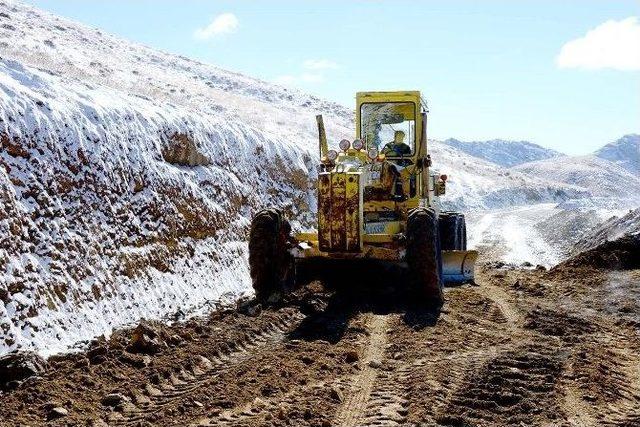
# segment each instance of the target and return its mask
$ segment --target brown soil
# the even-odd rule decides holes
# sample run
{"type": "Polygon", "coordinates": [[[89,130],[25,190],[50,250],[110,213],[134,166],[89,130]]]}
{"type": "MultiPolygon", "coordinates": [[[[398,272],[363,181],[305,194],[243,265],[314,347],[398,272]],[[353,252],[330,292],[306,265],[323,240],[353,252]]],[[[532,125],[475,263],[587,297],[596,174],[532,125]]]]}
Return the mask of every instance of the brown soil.
{"type": "Polygon", "coordinates": [[[374,291],[359,289],[349,293],[326,291],[317,281],[298,292],[287,304],[262,310],[250,304],[170,326],[150,324],[116,333],[107,341],[95,342],[88,352],[50,358],[47,373],[0,395],[0,425],[76,425],[243,426],[288,425],[302,426],[415,425],[466,426],[554,425],[640,426],[640,270],[611,271],[566,265],[554,272],[487,266],[478,268],[478,284],[446,289],[446,305],[439,311],[413,305],[380,284],[393,283],[393,277],[375,272],[373,280],[374,291]]]}
{"type": "Polygon", "coordinates": [[[634,235],[627,235],[619,239],[605,242],[598,246],[580,253],[559,265],[556,269],[561,269],[565,267],[589,266],[599,269],[640,269],[640,234],[634,235]]]}

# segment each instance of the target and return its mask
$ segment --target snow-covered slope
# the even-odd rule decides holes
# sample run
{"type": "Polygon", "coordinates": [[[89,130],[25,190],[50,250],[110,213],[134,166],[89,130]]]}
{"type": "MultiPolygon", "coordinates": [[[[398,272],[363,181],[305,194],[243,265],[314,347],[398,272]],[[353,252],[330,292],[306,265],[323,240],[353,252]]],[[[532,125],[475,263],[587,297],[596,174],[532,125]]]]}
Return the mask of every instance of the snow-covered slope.
{"type": "Polygon", "coordinates": [[[563,156],[563,154],[551,149],[546,148],[526,141],[509,141],[498,139],[483,141],[478,141],[466,142],[451,138],[444,141],[444,144],[451,146],[472,156],[477,157],[502,166],[509,167],[533,161],[541,160],[563,156]]]}
{"type": "Polygon", "coordinates": [[[598,157],[612,162],[617,164],[636,176],[640,177],[640,135],[636,134],[629,134],[613,142],[606,145],[594,153],[598,157]]]}
{"type": "Polygon", "coordinates": [[[314,115],[320,112],[327,116],[328,132],[336,138],[345,137],[351,126],[351,112],[343,107],[296,92],[136,45],[18,3],[0,3],[0,196],[0,353],[16,347],[33,347],[50,354],[78,340],[101,334],[142,316],[157,317],[194,308],[227,294],[249,289],[245,250],[247,223],[254,210],[270,205],[284,206],[299,227],[309,224],[310,215],[299,215],[315,205],[313,186],[315,142],[314,115]]]}
{"type": "Polygon", "coordinates": [[[630,206],[636,206],[640,198],[640,177],[631,173],[616,163],[591,155],[559,158],[526,163],[510,169],[514,171],[580,187],[594,196],[611,197],[629,201],[630,206]]]}
{"type": "Polygon", "coordinates": [[[467,154],[445,143],[430,140],[430,153],[433,160],[434,171],[448,175],[446,196],[442,198],[444,207],[448,209],[467,210],[482,210],[541,203],[560,202],[571,199],[589,196],[589,192],[584,189],[568,184],[560,183],[547,179],[543,176],[530,176],[524,173],[507,169],[498,165],[467,154]]]}

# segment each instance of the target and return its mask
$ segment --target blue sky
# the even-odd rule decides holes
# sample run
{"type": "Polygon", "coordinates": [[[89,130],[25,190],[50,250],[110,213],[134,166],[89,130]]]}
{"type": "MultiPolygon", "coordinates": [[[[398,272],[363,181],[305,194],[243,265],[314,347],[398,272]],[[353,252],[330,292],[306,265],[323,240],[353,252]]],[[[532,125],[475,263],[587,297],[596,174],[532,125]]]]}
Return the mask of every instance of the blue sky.
{"type": "Polygon", "coordinates": [[[497,138],[527,140],[570,154],[586,154],[627,133],[640,133],[640,69],[629,51],[640,51],[637,35],[640,23],[625,18],[640,17],[640,2],[636,1],[366,1],[277,1],[118,0],[102,1],[73,0],[35,0],[28,3],[149,46],[176,53],[270,81],[280,82],[352,106],[357,90],[420,89],[431,106],[430,137],[478,140],[497,138]],[[557,59],[564,45],[596,29],[596,33],[565,48],[562,59],[557,59]],[[208,26],[223,13],[216,25],[208,26]]]}

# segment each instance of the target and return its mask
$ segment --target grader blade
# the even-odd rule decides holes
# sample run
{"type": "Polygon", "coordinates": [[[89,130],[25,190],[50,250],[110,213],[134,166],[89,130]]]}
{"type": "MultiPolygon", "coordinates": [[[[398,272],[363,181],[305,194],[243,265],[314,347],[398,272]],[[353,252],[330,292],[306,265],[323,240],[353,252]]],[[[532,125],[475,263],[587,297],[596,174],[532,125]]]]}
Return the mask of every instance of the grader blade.
{"type": "Polygon", "coordinates": [[[443,282],[447,284],[458,284],[473,281],[474,279],[474,270],[475,262],[478,256],[478,252],[474,250],[462,251],[464,250],[448,250],[446,251],[442,251],[443,271],[443,282]]]}

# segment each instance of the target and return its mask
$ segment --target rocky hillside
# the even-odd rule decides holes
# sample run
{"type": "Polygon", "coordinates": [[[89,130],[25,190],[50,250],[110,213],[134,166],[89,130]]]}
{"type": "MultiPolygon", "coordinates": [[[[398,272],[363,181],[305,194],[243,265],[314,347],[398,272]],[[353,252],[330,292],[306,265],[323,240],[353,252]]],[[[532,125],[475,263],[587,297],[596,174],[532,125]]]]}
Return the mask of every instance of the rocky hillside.
{"type": "Polygon", "coordinates": [[[615,163],[640,178],[640,135],[636,134],[629,134],[613,142],[606,145],[594,153],[598,157],[615,163]]]}
{"type": "Polygon", "coordinates": [[[558,152],[527,141],[510,141],[498,139],[483,141],[461,141],[451,138],[443,141],[443,143],[475,157],[483,159],[501,166],[509,167],[529,162],[565,156],[558,152]]]}
{"type": "Polygon", "coordinates": [[[24,5],[4,2],[0,4],[0,198],[0,353],[19,346],[34,347],[52,353],[78,340],[100,334],[139,317],[157,317],[193,308],[248,289],[245,241],[248,219],[256,209],[275,204],[287,209],[298,227],[308,224],[315,193],[309,190],[316,170],[311,158],[316,138],[313,117],[318,112],[328,116],[328,132],[343,138],[352,120],[350,111],[335,104],[130,43],[24,5]]]}
{"type": "MultiPolygon", "coordinates": [[[[626,235],[640,235],[640,208],[628,211],[625,215],[615,216],[584,232],[576,244],[574,248],[575,253],[581,252],[598,246],[608,241],[614,241],[626,235]]],[[[637,254],[639,259],[640,254],[637,254]]]]}

